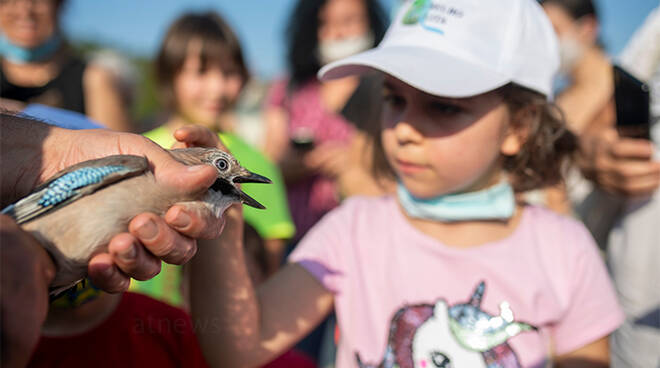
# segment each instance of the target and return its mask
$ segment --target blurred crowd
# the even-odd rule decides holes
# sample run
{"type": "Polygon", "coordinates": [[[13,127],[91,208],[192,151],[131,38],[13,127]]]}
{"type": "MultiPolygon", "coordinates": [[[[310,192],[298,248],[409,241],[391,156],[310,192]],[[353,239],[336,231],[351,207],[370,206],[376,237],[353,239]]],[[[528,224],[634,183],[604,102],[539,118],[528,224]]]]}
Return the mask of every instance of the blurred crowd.
{"type": "MultiPolygon", "coordinates": [[[[248,169],[271,179],[272,185],[242,184],[243,190],[266,207],[265,211],[246,206],[239,211],[229,210],[221,240],[198,240],[199,253],[189,264],[163,262],[156,277],[134,277],[127,289],[111,290],[90,278],[48,301],[48,311],[35,347],[24,359],[12,352],[10,316],[9,255],[3,254],[2,360],[8,366],[88,366],[92,365],[325,367],[344,366],[349,360],[361,367],[542,366],[550,362],[563,366],[660,367],[660,53],[660,7],[648,15],[618,56],[607,55],[602,44],[597,0],[518,0],[541,7],[556,35],[557,45],[546,49],[559,55],[547,106],[543,88],[514,79],[482,90],[503,95],[499,102],[458,92],[438,102],[431,71],[417,82],[393,62],[384,68],[376,58],[357,61],[349,72],[319,79],[322,67],[371,50],[389,40],[399,54],[426,41],[388,26],[393,22],[378,0],[299,0],[292,9],[285,32],[287,73],[266,83],[251,75],[240,39],[220,13],[209,11],[183,13],[167,28],[151,66],[159,103],[152,116],[137,116],[135,106],[143,80],[138,67],[117,50],[101,49],[86,53],[67,39],[60,25],[67,0],[0,0],[0,101],[7,138],[11,116],[77,130],[98,128],[142,135],[167,150],[184,141],[183,132],[209,132],[248,169]],[[528,314],[514,304],[522,300],[498,290],[495,280],[461,289],[457,297],[439,294],[425,304],[446,298],[452,318],[479,318],[481,298],[495,304],[488,311],[519,331],[482,352],[483,365],[453,364],[440,352],[422,364],[402,365],[396,340],[408,338],[410,354],[425,349],[401,323],[426,318],[417,293],[409,290],[401,300],[418,306],[391,310],[392,325],[371,331],[352,332],[377,313],[369,309],[380,303],[398,305],[385,287],[408,289],[428,287],[417,280],[404,288],[397,274],[416,273],[426,255],[407,268],[380,258],[393,254],[379,243],[359,248],[320,249],[350,238],[369,243],[403,225],[380,198],[397,196],[406,219],[427,239],[462,239],[455,248],[491,247],[537,216],[520,209],[533,205],[572,220],[589,230],[587,244],[597,245],[597,263],[575,249],[539,255],[557,273],[531,299],[534,306],[528,314]],[[421,141],[420,132],[436,138],[470,131],[464,126],[436,131],[431,122],[387,126],[387,122],[435,115],[453,119],[473,112],[477,119],[491,119],[493,111],[476,113],[477,98],[481,107],[505,101],[513,118],[537,120],[514,135],[470,136],[481,155],[495,141],[506,160],[496,160],[512,178],[513,214],[484,218],[484,227],[445,227],[470,218],[468,205],[485,206],[482,200],[453,197],[439,227],[428,225],[437,219],[438,204],[418,197],[431,197],[417,176],[421,152],[407,148],[421,141]],[[560,351],[541,363],[522,349],[544,349],[515,342],[531,330],[543,330],[561,340],[549,343],[560,351]],[[210,260],[234,254],[208,253],[211,248],[228,247],[233,221],[239,222],[243,269],[225,260],[212,265],[210,260]],[[338,351],[338,346],[359,346],[356,340],[378,333],[376,350],[338,351]],[[543,304],[583,304],[563,309],[553,321],[543,304]],[[386,265],[376,271],[352,263],[351,256],[386,265]],[[368,227],[365,236],[360,229],[381,216],[388,218],[382,228],[368,227]],[[246,331],[216,337],[217,329],[233,330],[229,319],[246,331]],[[258,301],[259,310],[253,311],[251,302],[228,312],[242,298],[258,301]],[[216,296],[225,307],[214,318],[210,311],[216,296]],[[383,284],[368,286],[372,276],[354,275],[373,271],[383,284]],[[638,113],[648,121],[629,121],[631,104],[638,113]],[[263,325],[238,322],[256,314],[263,325]],[[250,340],[253,328],[263,328],[261,339],[250,340]],[[237,359],[217,359],[233,348],[237,359]],[[606,265],[607,278],[599,279],[600,262],[606,265]],[[363,293],[365,304],[348,299],[363,293]],[[352,277],[351,286],[341,278],[342,272],[352,277]],[[239,277],[245,269],[251,288],[239,277]],[[493,224],[505,217],[508,228],[493,224]],[[386,73],[362,73],[371,67],[386,73]],[[288,303],[273,305],[278,295],[288,303]],[[301,293],[283,291],[287,284],[301,293]],[[580,329],[594,333],[578,338],[580,329]],[[303,265],[288,272],[291,263],[303,265]],[[365,315],[350,314],[365,308],[365,315]]],[[[445,11],[441,1],[401,1],[402,22],[432,27],[424,18],[426,12],[445,11]]],[[[462,186],[460,174],[444,192],[482,192],[504,183],[498,173],[481,186],[462,186]]],[[[581,239],[582,232],[557,225],[551,219],[540,221],[539,228],[581,239]]],[[[438,148],[434,154],[471,159],[470,148],[457,144],[455,152],[438,148]]],[[[530,41],[519,34],[533,34],[534,24],[512,31],[512,48],[530,41]]],[[[3,140],[2,176],[16,175],[5,170],[15,147],[3,140]]],[[[513,270],[519,288],[534,289],[532,276],[513,270]]],[[[527,250],[508,253],[507,259],[525,262],[527,250]]],[[[2,207],[19,199],[3,188],[2,207]]],[[[466,178],[476,172],[468,161],[458,168],[466,178]]],[[[2,252],[11,240],[3,223],[2,252]]],[[[419,256],[400,251],[397,262],[419,256]]],[[[505,272],[490,271],[493,280],[504,278],[505,272]]],[[[473,7],[465,15],[456,10],[451,16],[468,18],[473,7]]],[[[406,234],[405,243],[418,239],[406,234]]],[[[94,140],[77,143],[94,146],[94,140]]]]}

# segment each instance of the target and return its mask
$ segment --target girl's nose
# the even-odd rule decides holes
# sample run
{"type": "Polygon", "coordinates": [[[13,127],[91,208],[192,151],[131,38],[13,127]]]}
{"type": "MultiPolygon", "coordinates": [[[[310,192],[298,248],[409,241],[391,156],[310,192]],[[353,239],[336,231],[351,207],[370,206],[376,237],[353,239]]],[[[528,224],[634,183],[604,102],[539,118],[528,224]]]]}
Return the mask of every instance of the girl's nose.
{"type": "Polygon", "coordinates": [[[396,123],[393,128],[395,137],[400,145],[409,144],[415,144],[420,143],[423,139],[423,134],[412,124],[406,119],[402,119],[396,123]]]}

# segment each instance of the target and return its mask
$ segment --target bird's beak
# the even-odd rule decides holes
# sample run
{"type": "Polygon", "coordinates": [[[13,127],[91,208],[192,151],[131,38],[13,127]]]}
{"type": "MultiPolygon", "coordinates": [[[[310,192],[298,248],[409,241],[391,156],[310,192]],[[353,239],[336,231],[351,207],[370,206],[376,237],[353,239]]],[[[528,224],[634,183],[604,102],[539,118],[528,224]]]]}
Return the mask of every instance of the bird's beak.
{"type": "Polygon", "coordinates": [[[269,184],[273,182],[269,179],[265,177],[251,172],[247,170],[243,170],[243,172],[239,175],[234,178],[234,183],[265,183],[269,184]]]}
{"type": "Polygon", "coordinates": [[[240,183],[272,183],[271,180],[265,177],[251,172],[247,170],[243,169],[241,173],[233,179],[231,183],[225,179],[219,177],[211,188],[217,191],[220,191],[224,194],[232,194],[237,196],[243,204],[259,209],[265,209],[264,206],[238,188],[237,188],[235,184],[240,183]]]}
{"type": "MultiPolygon", "coordinates": [[[[254,173],[244,169],[242,173],[234,178],[233,181],[235,183],[265,183],[269,184],[273,182],[265,177],[254,173]]],[[[237,193],[242,202],[247,205],[256,208],[261,209],[265,209],[265,207],[248,195],[241,190],[236,188],[237,193]]]]}

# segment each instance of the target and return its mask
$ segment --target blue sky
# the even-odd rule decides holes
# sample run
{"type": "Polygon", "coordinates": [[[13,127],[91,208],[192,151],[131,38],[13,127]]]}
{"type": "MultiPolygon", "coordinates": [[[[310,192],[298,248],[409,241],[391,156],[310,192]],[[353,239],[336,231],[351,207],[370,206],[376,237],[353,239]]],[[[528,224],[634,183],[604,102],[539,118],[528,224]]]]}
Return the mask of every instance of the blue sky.
{"type": "MultiPolygon", "coordinates": [[[[109,1],[85,0],[69,0],[62,22],[63,29],[72,40],[92,40],[110,47],[114,47],[133,55],[149,57],[154,55],[168,25],[181,13],[188,10],[203,10],[214,9],[222,13],[237,32],[244,46],[247,59],[252,72],[267,79],[285,72],[284,56],[285,49],[283,33],[288,14],[296,0],[114,0],[109,1]]],[[[595,0],[601,14],[602,38],[609,53],[614,56],[621,50],[629,38],[651,10],[659,5],[659,0],[595,0]]],[[[391,9],[399,0],[380,0],[387,9],[391,9]]]]}

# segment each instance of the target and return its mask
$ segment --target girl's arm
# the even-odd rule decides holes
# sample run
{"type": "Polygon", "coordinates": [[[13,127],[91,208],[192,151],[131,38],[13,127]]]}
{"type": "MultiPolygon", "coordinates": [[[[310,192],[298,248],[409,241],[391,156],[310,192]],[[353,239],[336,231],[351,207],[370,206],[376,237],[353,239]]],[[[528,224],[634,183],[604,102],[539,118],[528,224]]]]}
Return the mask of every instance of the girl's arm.
{"type": "Polygon", "coordinates": [[[129,116],[128,108],[125,103],[115,79],[110,72],[98,66],[90,65],[85,70],[83,77],[83,81],[86,115],[92,119],[101,123],[112,130],[130,132],[134,129],[129,116]]]}
{"type": "Polygon", "coordinates": [[[215,244],[201,244],[191,266],[191,309],[195,330],[206,359],[211,366],[248,367],[261,365],[275,358],[287,350],[314,328],[333,308],[333,296],[315,278],[299,265],[289,263],[256,290],[251,283],[243,258],[242,241],[243,227],[240,207],[232,206],[225,214],[226,225],[221,236],[215,244]]]}
{"type": "Polygon", "coordinates": [[[569,353],[556,357],[555,362],[555,367],[560,368],[604,368],[609,367],[610,362],[609,355],[609,350],[608,337],[604,337],[596,341],[569,353]]]}

